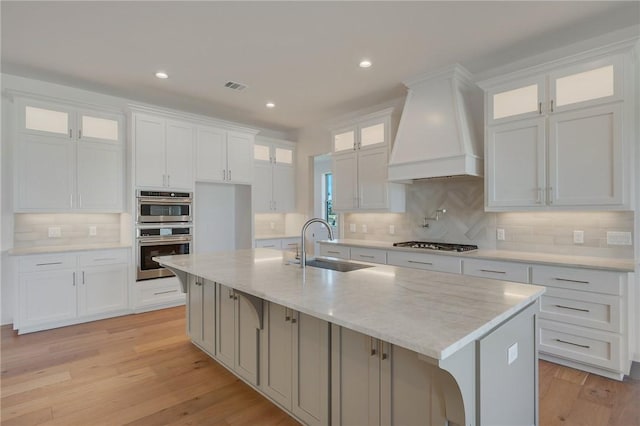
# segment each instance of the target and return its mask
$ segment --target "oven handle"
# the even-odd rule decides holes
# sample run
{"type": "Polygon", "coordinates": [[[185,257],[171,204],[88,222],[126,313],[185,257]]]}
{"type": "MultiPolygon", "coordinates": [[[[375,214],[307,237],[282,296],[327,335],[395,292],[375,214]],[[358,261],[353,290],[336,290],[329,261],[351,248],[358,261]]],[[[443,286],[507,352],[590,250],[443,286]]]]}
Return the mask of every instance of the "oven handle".
{"type": "Polygon", "coordinates": [[[190,243],[193,239],[189,237],[177,237],[175,238],[149,239],[139,238],[138,241],[139,246],[143,247],[144,246],[165,245],[169,245],[181,242],[186,242],[190,243]]]}
{"type": "Polygon", "coordinates": [[[189,198],[146,198],[138,197],[138,203],[140,204],[144,203],[157,204],[191,204],[193,199],[189,198]]]}

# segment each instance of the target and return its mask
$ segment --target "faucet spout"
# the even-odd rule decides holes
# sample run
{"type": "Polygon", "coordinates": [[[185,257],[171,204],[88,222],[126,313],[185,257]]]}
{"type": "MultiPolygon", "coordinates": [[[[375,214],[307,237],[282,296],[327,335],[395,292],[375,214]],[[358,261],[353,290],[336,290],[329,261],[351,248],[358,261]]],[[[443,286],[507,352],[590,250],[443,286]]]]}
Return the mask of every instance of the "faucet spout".
{"type": "Polygon", "coordinates": [[[334,240],[333,231],[330,224],[326,220],[319,218],[312,218],[305,223],[302,228],[301,233],[301,245],[300,264],[303,269],[306,265],[306,255],[305,240],[305,236],[307,229],[311,224],[315,223],[319,223],[323,224],[327,228],[330,240],[334,240]]]}

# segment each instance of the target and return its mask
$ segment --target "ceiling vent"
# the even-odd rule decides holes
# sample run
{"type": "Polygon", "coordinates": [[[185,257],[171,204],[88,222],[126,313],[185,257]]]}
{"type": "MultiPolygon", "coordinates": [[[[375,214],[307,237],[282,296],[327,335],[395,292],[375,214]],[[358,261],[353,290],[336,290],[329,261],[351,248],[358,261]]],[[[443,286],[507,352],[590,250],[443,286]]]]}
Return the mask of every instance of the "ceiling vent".
{"type": "Polygon", "coordinates": [[[241,91],[247,88],[248,86],[244,84],[232,81],[228,81],[225,85],[226,88],[229,88],[233,90],[240,91],[241,91]]]}

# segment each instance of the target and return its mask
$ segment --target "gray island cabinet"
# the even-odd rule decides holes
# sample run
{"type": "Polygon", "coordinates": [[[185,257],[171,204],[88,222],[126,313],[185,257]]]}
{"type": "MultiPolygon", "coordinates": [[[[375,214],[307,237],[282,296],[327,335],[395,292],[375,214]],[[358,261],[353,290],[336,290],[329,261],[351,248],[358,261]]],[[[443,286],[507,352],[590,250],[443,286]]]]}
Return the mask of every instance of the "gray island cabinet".
{"type": "Polygon", "coordinates": [[[161,257],[154,259],[177,274],[188,297],[187,330],[193,343],[302,423],[312,425],[537,425],[537,366],[535,323],[544,287],[452,274],[381,265],[350,272],[340,272],[310,267],[304,269],[287,263],[285,253],[267,248],[202,254],[161,257]]]}

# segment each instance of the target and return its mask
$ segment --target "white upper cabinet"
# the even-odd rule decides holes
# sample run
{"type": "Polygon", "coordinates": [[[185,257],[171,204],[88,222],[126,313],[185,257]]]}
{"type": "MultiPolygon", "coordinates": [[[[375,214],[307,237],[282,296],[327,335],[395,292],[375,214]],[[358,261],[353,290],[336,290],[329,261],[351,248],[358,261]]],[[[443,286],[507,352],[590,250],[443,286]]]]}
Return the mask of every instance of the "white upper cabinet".
{"type": "Polygon", "coordinates": [[[626,62],[625,55],[616,55],[588,60],[516,80],[507,75],[508,83],[500,83],[499,79],[484,85],[487,106],[485,156],[486,160],[485,206],[488,211],[554,209],[592,209],[597,210],[628,209],[630,204],[629,184],[631,177],[628,158],[630,142],[634,131],[633,126],[625,117],[633,117],[633,103],[624,100],[632,95],[632,84],[624,83],[634,80],[623,72],[626,62]]]}
{"type": "Polygon", "coordinates": [[[133,114],[134,126],[135,166],[136,186],[143,187],[192,190],[194,185],[192,172],[193,166],[193,143],[195,126],[188,123],[145,114],[136,113],[133,114]]]}
{"type": "Polygon", "coordinates": [[[18,98],[15,103],[17,122],[15,138],[15,203],[14,210],[18,212],[35,211],[43,212],[78,211],[118,212],[123,210],[124,192],[124,159],[123,114],[92,110],[26,98],[18,98]]]}
{"type": "Polygon", "coordinates": [[[231,131],[210,127],[198,127],[196,141],[196,181],[249,184],[253,181],[253,152],[254,134],[231,131]]]}
{"type": "Polygon", "coordinates": [[[334,152],[332,156],[333,190],[333,209],[338,211],[371,210],[401,212],[405,210],[405,189],[404,184],[388,183],[388,164],[391,141],[391,110],[389,109],[363,117],[334,130],[332,134],[334,152]]]}
{"type": "Polygon", "coordinates": [[[254,212],[259,213],[290,212],[295,210],[295,170],[294,166],[295,154],[294,144],[290,142],[258,137],[253,149],[253,155],[255,179],[252,188],[254,212]]]}

